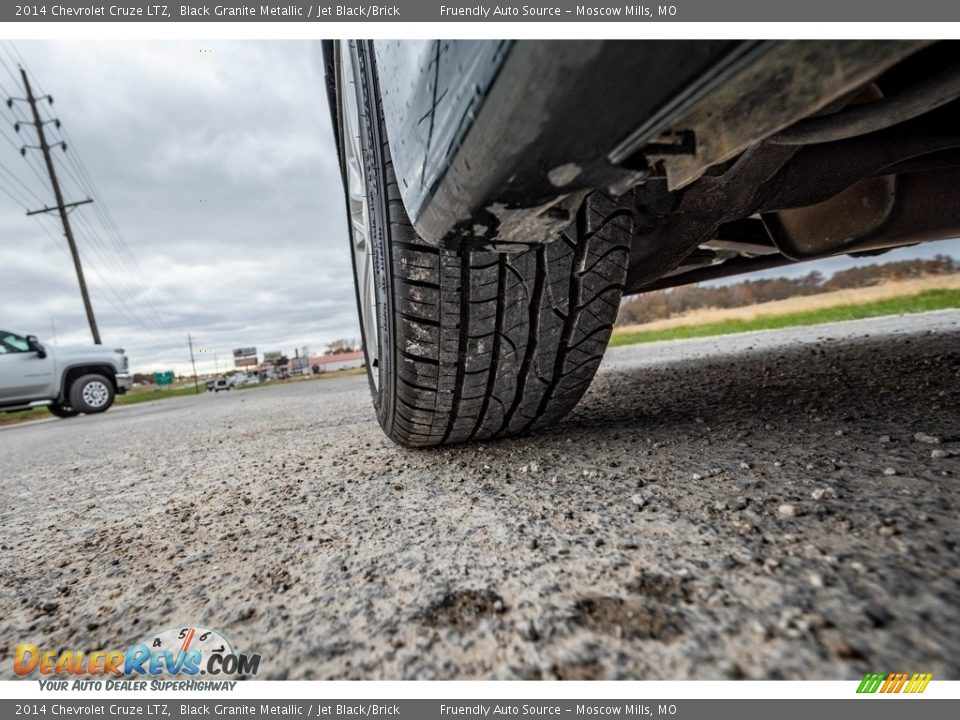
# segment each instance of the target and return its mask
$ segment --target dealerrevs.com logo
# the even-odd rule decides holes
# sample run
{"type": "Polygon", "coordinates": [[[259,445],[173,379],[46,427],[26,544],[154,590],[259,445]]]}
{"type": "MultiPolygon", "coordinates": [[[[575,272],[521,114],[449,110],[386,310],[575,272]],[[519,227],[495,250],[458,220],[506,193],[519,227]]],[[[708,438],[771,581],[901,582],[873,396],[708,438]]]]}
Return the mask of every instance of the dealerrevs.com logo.
{"type": "Polygon", "coordinates": [[[40,649],[37,645],[27,643],[17,644],[14,654],[14,672],[19,676],[38,676],[45,689],[95,689],[146,690],[147,681],[136,678],[156,678],[149,689],[232,689],[234,679],[254,676],[259,672],[261,655],[235,652],[227,639],[217,631],[195,625],[165,630],[125,649],[89,651],[40,649]],[[199,675],[225,681],[220,683],[209,682],[169,685],[161,679],[195,680],[199,675]],[[72,678],[76,681],[70,685],[67,678],[72,678]]]}

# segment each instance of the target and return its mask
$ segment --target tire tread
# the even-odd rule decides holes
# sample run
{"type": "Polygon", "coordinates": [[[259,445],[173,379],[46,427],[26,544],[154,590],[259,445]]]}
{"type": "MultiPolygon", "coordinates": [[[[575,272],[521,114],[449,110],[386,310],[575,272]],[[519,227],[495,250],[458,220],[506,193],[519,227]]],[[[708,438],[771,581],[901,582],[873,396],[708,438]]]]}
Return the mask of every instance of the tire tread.
{"type": "MultiPolygon", "coordinates": [[[[605,350],[616,315],[626,275],[634,217],[629,202],[598,191],[588,194],[574,220],[552,243],[531,245],[511,253],[433,247],[422,243],[406,213],[392,163],[376,81],[360,81],[372,151],[368,172],[381,179],[369,192],[380,199],[383,208],[384,272],[389,330],[380,355],[387,354],[379,390],[371,384],[380,423],[391,438],[405,446],[436,446],[529,432],[559,420],[576,405],[592,380],[605,350]]],[[[372,53],[361,44],[357,57],[363,79],[374,76],[372,53]]]]}
{"type": "MultiPolygon", "coordinates": [[[[572,409],[585,392],[600,363],[613,326],[625,278],[632,227],[632,215],[627,207],[605,194],[593,192],[576,220],[555,243],[536,246],[515,254],[439,249],[423,245],[408,236],[391,241],[392,277],[396,308],[398,402],[394,404],[390,435],[407,446],[434,446],[523,433],[554,423],[572,409]],[[425,347],[432,347],[436,352],[425,358],[425,347]],[[419,348],[418,354],[405,349],[408,344],[419,348]]],[[[391,229],[412,234],[403,218],[392,218],[391,229]]],[[[403,212],[391,206],[391,214],[403,212]]]]}

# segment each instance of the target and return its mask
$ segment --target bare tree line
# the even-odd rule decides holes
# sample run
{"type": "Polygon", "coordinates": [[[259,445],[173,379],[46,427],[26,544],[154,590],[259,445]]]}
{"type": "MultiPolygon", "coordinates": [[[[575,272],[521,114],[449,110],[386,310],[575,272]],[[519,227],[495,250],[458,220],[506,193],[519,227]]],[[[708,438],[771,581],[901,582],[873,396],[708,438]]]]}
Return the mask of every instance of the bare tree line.
{"type": "Polygon", "coordinates": [[[827,278],[817,270],[800,277],[783,277],[748,280],[721,286],[690,285],[656,291],[631,297],[622,303],[617,320],[618,325],[639,324],[681,315],[690,311],[707,308],[736,308],[793,297],[818,294],[838,290],[873,286],[887,281],[908,279],[931,275],[942,275],[960,272],[960,263],[950,256],[938,254],[933,259],[918,259],[866,265],[837,272],[827,278]]]}

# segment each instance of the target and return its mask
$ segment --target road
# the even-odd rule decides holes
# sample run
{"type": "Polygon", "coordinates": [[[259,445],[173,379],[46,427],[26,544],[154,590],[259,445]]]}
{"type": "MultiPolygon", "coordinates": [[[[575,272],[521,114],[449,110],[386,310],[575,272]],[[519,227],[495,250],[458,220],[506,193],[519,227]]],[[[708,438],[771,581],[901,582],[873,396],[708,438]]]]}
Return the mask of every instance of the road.
{"type": "Polygon", "coordinates": [[[262,654],[261,678],[665,678],[860,678],[864,672],[925,671],[960,680],[960,503],[960,310],[779,331],[612,349],[582,405],[561,424],[535,436],[440,450],[405,450],[384,439],[374,421],[363,377],[355,377],[169,400],[76,419],[0,429],[0,559],[0,675],[10,678],[13,644],[28,642],[55,649],[121,648],[170,626],[195,624],[221,629],[237,649],[262,654]]]}

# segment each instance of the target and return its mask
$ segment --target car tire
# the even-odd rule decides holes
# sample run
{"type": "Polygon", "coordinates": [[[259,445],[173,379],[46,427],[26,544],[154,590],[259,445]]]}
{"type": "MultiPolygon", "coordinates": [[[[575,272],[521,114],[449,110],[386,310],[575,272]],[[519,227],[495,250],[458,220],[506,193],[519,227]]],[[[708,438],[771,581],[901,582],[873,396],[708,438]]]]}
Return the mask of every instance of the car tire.
{"type": "Polygon", "coordinates": [[[69,391],[70,406],[80,413],[93,414],[106,411],[113,403],[115,395],[114,386],[108,378],[98,374],[90,374],[81,377],[74,381],[69,391]]]}
{"type": "Polygon", "coordinates": [[[70,418],[77,416],[79,412],[71,407],[63,404],[56,403],[48,406],[47,408],[51,414],[63,419],[70,418]]]}
{"type": "Polygon", "coordinates": [[[344,144],[357,136],[359,148],[341,148],[341,167],[346,191],[356,291],[369,380],[378,419],[387,436],[404,446],[435,446],[523,433],[556,422],[575,406],[590,384],[603,356],[617,312],[625,280],[634,216],[629,205],[597,191],[587,196],[574,222],[556,240],[515,253],[444,249],[427,245],[419,237],[406,214],[393,168],[377,87],[373,53],[369,44],[343,41],[336,52],[339,132],[344,144]],[[362,192],[351,186],[351,158],[362,158],[362,192]],[[356,248],[365,231],[366,257],[356,248]],[[356,104],[351,113],[349,92],[356,92],[356,104]],[[353,221],[357,218],[368,223],[364,232],[353,221]]]}

